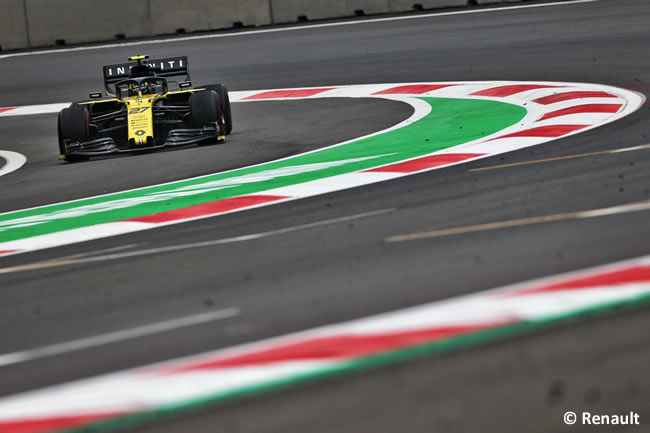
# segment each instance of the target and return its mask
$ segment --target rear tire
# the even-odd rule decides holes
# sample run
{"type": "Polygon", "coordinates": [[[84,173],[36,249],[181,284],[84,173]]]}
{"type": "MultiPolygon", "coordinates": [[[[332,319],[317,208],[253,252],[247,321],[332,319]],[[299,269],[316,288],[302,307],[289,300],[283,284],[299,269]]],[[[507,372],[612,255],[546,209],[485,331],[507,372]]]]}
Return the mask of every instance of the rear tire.
{"type": "Polygon", "coordinates": [[[74,103],[68,108],[64,109],[59,113],[57,122],[58,124],[58,138],[60,154],[67,161],[72,161],[88,159],[88,157],[74,154],[69,155],[66,148],[65,141],[81,142],[85,142],[89,140],[89,112],[85,106],[74,103]]]}
{"type": "Polygon", "coordinates": [[[225,128],[225,133],[229,135],[232,131],[232,118],[230,102],[229,98],[229,94],[227,88],[221,84],[215,84],[211,85],[202,86],[209,90],[214,90],[219,96],[220,103],[221,109],[223,116],[223,120],[225,128]]]}

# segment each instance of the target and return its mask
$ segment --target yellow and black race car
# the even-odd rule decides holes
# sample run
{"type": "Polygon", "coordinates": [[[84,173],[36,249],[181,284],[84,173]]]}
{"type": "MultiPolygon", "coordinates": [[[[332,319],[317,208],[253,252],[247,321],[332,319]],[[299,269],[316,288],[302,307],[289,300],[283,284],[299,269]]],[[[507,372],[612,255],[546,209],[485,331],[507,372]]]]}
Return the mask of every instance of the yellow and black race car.
{"type": "Polygon", "coordinates": [[[149,61],[147,56],[129,57],[129,63],[104,66],[104,85],[107,98],[103,98],[101,93],[90,93],[92,100],[75,103],[58,114],[58,134],[60,158],[69,161],[85,159],[91,156],[198,143],[198,144],[222,142],[232,130],[232,119],[228,91],[221,83],[193,88],[190,79],[187,57],[176,57],[149,61]],[[186,76],[183,82],[168,81],[166,77],[175,77],[186,76]],[[168,90],[171,83],[177,84],[177,90],[168,90]]]}

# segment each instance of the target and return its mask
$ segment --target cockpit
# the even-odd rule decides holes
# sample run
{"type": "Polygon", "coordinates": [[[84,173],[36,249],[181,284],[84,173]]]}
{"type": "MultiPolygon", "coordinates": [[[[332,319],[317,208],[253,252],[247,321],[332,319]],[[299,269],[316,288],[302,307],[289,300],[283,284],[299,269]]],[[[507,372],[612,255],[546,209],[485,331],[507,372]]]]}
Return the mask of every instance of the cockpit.
{"type": "Polygon", "coordinates": [[[164,95],[167,91],[167,83],[164,78],[156,77],[148,77],[144,78],[126,80],[116,83],[115,88],[117,98],[121,99],[129,97],[155,95],[164,95]]]}

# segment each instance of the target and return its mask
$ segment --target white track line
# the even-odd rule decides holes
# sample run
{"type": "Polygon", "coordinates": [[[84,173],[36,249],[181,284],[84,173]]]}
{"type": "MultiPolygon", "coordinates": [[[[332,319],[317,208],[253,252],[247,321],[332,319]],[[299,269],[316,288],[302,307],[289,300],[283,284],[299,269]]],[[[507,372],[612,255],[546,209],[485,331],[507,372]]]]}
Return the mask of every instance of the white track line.
{"type": "Polygon", "coordinates": [[[237,32],[190,36],[150,40],[145,40],[123,43],[115,43],[91,46],[87,46],[39,51],[22,52],[0,55],[0,59],[15,57],[50,54],[103,49],[121,47],[139,46],[208,39],[222,38],[251,35],[306,30],[318,28],[336,27],[363,24],[420,19],[458,15],[466,15],[524,9],[563,6],[576,4],[597,2],[599,0],[573,0],[571,1],[555,2],[527,5],[497,7],[482,9],[478,9],[432,13],[414,15],[346,21],[329,23],[302,25],[292,27],[261,29],[237,32]]]}
{"type": "Polygon", "coordinates": [[[202,324],[233,317],[240,314],[240,310],[236,308],[229,308],[216,311],[203,313],[156,323],[84,338],[22,351],[0,355],[0,367],[18,363],[30,361],[41,358],[58,355],[137,338],[202,324]]]}
{"type": "MultiPolygon", "coordinates": [[[[283,234],[340,223],[388,213],[398,210],[394,208],[388,208],[356,214],[325,220],[264,232],[255,233],[228,238],[204,241],[194,243],[173,245],[165,247],[154,248],[95,256],[88,257],[74,256],[68,256],[63,258],[50,260],[44,262],[0,268],[0,274],[4,274],[30,270],[42,269],[63,266],[67,265],[100,262],[151,255],[169,252],[173,252],[248,241],[283,234]]],[[[131,245],[119,248],[127,248],[131,245]]]]}
{"type": "Polygon", "coordinates": [[[26,157],[20,153],[9,151],[4,151],[0,150],[0,160],[4,159],[7,162],[0,166],[0,176],[8,174],[18,169],[23,166],[26,162],[26,157]]]}
{"type": "Polygon", "coordinates": [[[140,244],[132,243],[134,244],[130,244],[113,247],[99,250],[89,251],[84,252],[68,256],[62,257],[61,260],[74,259],[84,258],[90,256],[95,256],[99,254],[104,254],[109,252],[122,251],[120,250],[130,249],[134,248],[140,244]]]}
{"type": "Polygon", "coordinates": [[[640,202],[610,207],[604,208],[572,212],[519,219],[502,221],[436,230],[400,235],[391,236],[385,239],[385,241],[391,243],[433,238],[499,229],[525,226],[530,225],[577,219],[609,216],[650,210],[650,201],[640,202]]]}

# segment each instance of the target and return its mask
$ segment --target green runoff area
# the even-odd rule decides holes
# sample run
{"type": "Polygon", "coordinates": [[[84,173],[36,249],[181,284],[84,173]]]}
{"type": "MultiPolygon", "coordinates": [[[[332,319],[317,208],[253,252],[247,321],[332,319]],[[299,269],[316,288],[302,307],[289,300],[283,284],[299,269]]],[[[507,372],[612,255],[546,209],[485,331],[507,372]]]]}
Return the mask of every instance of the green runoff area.
{"type": "Polygon", "coordinates": [[[421,98],[432,107],[431,112],[421,119],[398,129],[305,154],[240,169],[123,192],[0,214],[0,243],[72,229],[159,213],[243,195],[261,193],[271,189],[293,185],[342,174],[365,170],[425,155],[485,137],[513,125],[527,114],[526,108],[501,102],[474,99],[421,98]]]}

